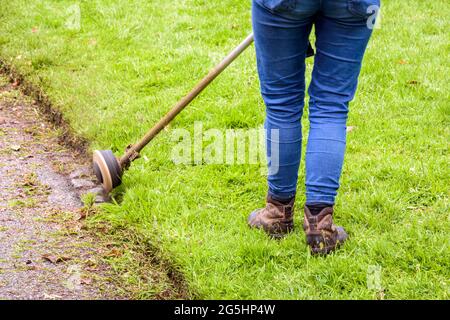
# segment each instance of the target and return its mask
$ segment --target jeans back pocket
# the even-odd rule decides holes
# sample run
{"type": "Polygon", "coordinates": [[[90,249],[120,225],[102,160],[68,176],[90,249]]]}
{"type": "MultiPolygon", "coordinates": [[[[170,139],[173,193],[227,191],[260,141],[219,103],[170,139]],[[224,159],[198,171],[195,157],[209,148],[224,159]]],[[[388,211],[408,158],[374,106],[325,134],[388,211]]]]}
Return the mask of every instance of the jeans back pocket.
{"type": "Polygon", "coordinates": [[[260,0],[263,6],[272,11],[287,11],[292,10],[295,8],[297,0],[260,0]]]}
{"type": "Polygon", "coordinates": [[[348,8],[351,13],[357,16],[367,18],[374,14],[378,12],[381,4],[381,0],[348,0],[348,8]]]}

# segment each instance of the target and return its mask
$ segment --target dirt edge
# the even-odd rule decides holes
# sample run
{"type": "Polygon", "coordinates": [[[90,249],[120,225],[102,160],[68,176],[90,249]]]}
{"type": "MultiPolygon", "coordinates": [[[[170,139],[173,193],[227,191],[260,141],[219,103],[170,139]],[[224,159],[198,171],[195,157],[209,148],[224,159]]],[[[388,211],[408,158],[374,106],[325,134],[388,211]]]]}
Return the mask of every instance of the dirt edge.
{"type": "Polygon", "coordinates": [[[67,147],[85,160],[89,158],[89,150],[90,144],[88,140],[74,133],[69,123],[64,118],[61,112],[53,106],[49,99],[41,89],[28,80],[12,66],[0,58],[0,73],[8,77],[11,83],[18,87],[23,94],[32,98],[44,117],[56,128],[62,131],[59,137],[59,143],[67,147]]]}
{"type": "MultiPolygon", "coordinates": [[[[60,130],[58,137],[58,142],[76,153],[76,156],[88,164],[91,158],[90,143],[87,139],[76,134],[74,132],[68,121],[64,117],[61,111],[55,108],[43,90],[24,77],[18,70],[1,58],[0,59],[0,73],[7,77],[23,94],[32,98],[34,103],[40,112],[49,123],[56,129],[60,130]]],[[[133,244],[140,248],[142,254],[149,255],[148,259],[159,265],[163,265],[166,269],[167,275],[171,283],[177,291],[174,296],[166,297],[159,297],[159,299],[169,298],[182,299],[193,299],[198,298],[198,295],[190,290],[184,275],[172,262],[170,258],[163,257],[160,249],[153,244],[141,233],[137,231],[132,227],[127,227],[129,234],[133,234],[133,244]]],[[[120,231],[115,236],[117,240],[129,241],[130,237],[123,237],[123,230],[120,231]]]]}
{"type": "MultiPolygon", "coordinates": [[[[133,263],[126,265],[123,270],[125,274],[131,272],[138,275],[142,279],[146,279],[149,270],[146,266],[153,266],[155,272],[163,270],[168,280],[170,286],[165,288],[157,293],[151,295],[153,299],[162,300],[168,300],[179,299],[183,300],[190,299],[200,299],[200,295],[189,287],[182,271],[173,263],[172,259],[163,254],[153,242],[151,238],[140,232],[138,226],[127,226],[120,222],[105,221],[101,219],[95,219],[88,221],[89,228],[94,232],[100,232],[99,237],[105,237],[104,242],[110,242],[123,243],[127,250],[135,257],[133,263]]],[[[149,299],[145,294],[147,287],[143,287],[141,292],[134,289],[132,284],[129,291],[134,299],[149,299]]]]}

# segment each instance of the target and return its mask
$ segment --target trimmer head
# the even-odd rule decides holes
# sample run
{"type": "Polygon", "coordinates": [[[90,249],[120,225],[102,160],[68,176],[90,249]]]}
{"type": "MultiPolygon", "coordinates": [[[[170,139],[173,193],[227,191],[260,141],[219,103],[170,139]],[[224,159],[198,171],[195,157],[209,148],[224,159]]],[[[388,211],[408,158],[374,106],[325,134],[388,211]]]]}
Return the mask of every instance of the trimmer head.
{"type": "Polygon", "coordinates": [[[93,166],[95,174],[98,180],[102,185],[104,190],[108,193],[121,184],[121,179],[123,171],[121,167],[117,158],[116,158],[111,150],[95,150],[93,156],[93,166]]]}

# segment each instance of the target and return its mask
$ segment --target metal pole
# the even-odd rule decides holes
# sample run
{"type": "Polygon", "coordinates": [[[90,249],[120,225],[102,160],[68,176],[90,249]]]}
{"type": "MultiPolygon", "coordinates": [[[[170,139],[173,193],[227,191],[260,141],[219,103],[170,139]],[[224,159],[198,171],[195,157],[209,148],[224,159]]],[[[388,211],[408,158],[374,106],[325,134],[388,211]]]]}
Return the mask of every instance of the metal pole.
{"type": "Polygon", "coordinates": [[[193,100],[224,70],[244,51],[251,45],[254,39],[252,33],[246,37],[244,41],[231,52],[200,81],[190,92],[177,103],[173,107],[156,125],[150,129],[140,141],[130,147],[123,156],[119,160],[121,167],[126,167],[129,163],[131,158],[138,153],[165,127],[193,100]]]}

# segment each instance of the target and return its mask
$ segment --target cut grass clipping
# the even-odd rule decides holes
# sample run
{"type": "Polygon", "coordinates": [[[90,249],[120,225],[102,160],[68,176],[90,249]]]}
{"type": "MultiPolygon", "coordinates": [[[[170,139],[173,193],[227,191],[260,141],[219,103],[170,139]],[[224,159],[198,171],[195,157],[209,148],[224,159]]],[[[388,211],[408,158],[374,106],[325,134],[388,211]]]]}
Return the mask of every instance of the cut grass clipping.
{"type": "MultiPolygon", "coordinates": [[[[258,165],[196,164],[175,165],[171,158],[171,151],[176,144],[171,134],[175,128],[187,128],[192,134],[194,121],[202,121],[204,129],[257,128],[263,123],[264,108],[258,89],[254,50],[247,51],[148,147],[125,175],[123,185],[116,195],[119,203],[106,205],[96,218],[135,228],[181,271],[190,289],[202,298],[371,299],[410,299],[449,298],[449,137],[449,26],[450,4],[446,1],[383,1],[381,25],[375,31],[366,55],[356,99],[351,105],[346,161],[336,208],[336,220],[350,232],[350,239],[341,250],[326,258],[310,256],[300,226],[304,189],[303,166],[298,187],[296,231],[281,242],[270,240],[261,232],[249,230],[246,224],[247,213],[265,203],[266,183],[258,165]]],[[[250,1],[231,0],[219,1],[188,0],[182,1],[74,1],[0,1],[0,57],[44,90],[55,106],[60,109],[78,134],[92,141],[92,149],[109,149],[121,153],[128,143],[135,141],[214,65],[250,31],[250,1]]],[[[306,111],[303,121],[306,134],[308,128],[306,111]]],[[[312,60],[308,60],[308,77],[311,71],[312,60]]]]}

